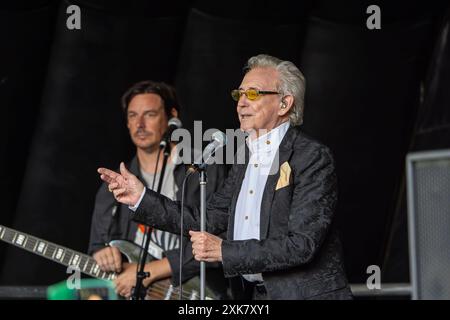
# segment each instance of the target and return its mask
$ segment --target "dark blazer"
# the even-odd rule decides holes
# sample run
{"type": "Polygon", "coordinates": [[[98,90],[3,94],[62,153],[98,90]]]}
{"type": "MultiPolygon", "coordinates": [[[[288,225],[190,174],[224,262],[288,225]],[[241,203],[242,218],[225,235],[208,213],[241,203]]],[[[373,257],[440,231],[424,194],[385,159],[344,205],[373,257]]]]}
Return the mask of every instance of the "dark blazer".
{"type": "MultiPolygon", "coordinates": [[[[332,154],[328,148],[304,134],[298,127],[290,127],[279,147],[279,166],[288,161],[291,171],[290,184],[276,191],[276,187],[281,171],[268,177],[261,204],[260,231],[260,240],[249,240],[233,241],[235,209],[240,189],[246,170],[247,164],[234,164],[225,182],[208,203],[207,220],[207,231],[216,235],[227,230],[227,240],[222,241],[222,257],[225,276],[233,279],[234,296],[240,298],[235,281],[243,274],[262,273],[269,298],[274,299],[352,299],[344,269],[341,247],[333,220],[337,199],[337,181],[332,154]]],[[[157,195],[148,190],[135,214],[135,219],[168,231],[176,229],[180,209],[178,203],[157,195]]],[[[185,230],[199,230],[199,208],[186,206],[185,211],[185,230]]]]}
{"type": "MultiPolygon", "coordinates": [[[[103,183],[97,193],[94,210],[92,218],[91,231],[88,252],[91,255],[97,251],[105,247],[105,244],[112,240],[119,239],[127,239],[133,241],[137,230],[138,224],[131,219],[130,209],[125,205],[118,203],[114,198],[112,194],[108,191],[107,184],[103,183]]],[[[199,263],[193,259],[192,252],[192,248],[189,238],[185,237],[183,242],[184,246],[183,252],[184,256],[183,261],[183,283],[199,273],[199,263]]],[[[208,177],[207,192],[207,198],[211,196],[221,184],[226,176],[226,166],[213,165],[209,167],[207,173],[208,177]]],[[[200,195],[198,173],[190,177],[186,183],[185,198],[186,203],[192,206],[198,206],[200,195]]],[[[222,268],[217,268],[217,263],[208,273],[209,280],[208,285],[219,297],[223,295],[222,289],[225,288],[222,268]]],[[[177,286],[179,283],[179,249],[175,249],[164,252],[164,255],[168,258],[172,271],[172,283],[177,286]]],[[[177,199],[181,199],[182,183],[188,166],[182,164],[175,166],[174,173],[175,182],[178,188],[177,195],[177,199]]],[[[135,156],[127,166],[130,172],[137,176],[143,182],[140,172],[138,160],[135,156]]],[[[179,234],[179,230],[172,230],[173,233],[179,234]]]]}

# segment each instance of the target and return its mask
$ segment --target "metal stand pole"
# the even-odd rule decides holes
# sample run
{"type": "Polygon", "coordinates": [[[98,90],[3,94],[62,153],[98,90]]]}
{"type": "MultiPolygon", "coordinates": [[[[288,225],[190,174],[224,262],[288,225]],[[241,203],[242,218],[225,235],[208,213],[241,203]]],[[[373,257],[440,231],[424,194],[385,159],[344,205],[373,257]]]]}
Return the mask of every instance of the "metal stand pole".
{"type": "MultiPolygon", "coordinates": [[[[206,231],[206,188],[207,182],[206,169],[200,170],[200,231],[206,231]]],[[[200,263],[200,299],[205,301],[205,286],[206,264],[203,260],[200,263]]]]}

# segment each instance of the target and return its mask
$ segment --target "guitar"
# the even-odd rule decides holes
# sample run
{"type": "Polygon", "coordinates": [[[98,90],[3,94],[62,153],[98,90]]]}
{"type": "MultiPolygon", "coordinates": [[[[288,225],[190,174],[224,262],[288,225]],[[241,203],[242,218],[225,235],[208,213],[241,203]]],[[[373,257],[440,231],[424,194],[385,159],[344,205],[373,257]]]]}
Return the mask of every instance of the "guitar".
{"type": "MultiPolygon", "coordinates": [[[[113,280],[117,277],[117,273],[102,271],[94,259],[90,256],[67,248],[10,228],[0,225],[0,240],[8,243],[68,267],[68,266],[77,267],[82,273],[98,279],[107,280],[113,280]]],[[[165,279],[154,282],[147,289],[147,300],[168,300],[179,299],[179,288],[172,285],[170,279],[165,279]]],[[[139,258],[141,247],[127,240],[113,240],[108,244],[113,247],[117,247],[130,263],[139,263],[139,258]]],[[[188,289],[183,291],[183,299],[190,300],[198,300],[200,297],[199,292],[195,289],[197,280],[195,277],[182,286],[188,289]]],[[[146,263],[152,259],[148,256],[146,263]]],[[[212,297],[206,297],[207,300],[212,300],[212,297]]]]}

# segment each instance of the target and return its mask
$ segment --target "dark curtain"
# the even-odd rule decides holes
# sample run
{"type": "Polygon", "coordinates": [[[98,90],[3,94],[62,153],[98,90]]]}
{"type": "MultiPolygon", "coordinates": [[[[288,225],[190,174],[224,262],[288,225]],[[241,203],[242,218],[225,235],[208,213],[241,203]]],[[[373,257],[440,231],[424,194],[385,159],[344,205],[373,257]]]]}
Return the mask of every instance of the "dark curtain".
{"type": "MultiPolygon", "coordinates": [[[[2,124],[0,128],[0,184],[0,200],[2,207],[0,218],[0,224],[11,225],[14,219],[18,199],[21,188],[30,147],[36,123],[36,117],[39,111],[41,96],[48,63],[56,11],[56,3],[51,1],[36,1],[32,2],[17,2],[0,5],[0,37],[1,41],[0,60],[0,96],[2,115],[2,124]]],[[[3,255],[6,245],[0,242],[0,270],[3,260],[3,255]]]]}

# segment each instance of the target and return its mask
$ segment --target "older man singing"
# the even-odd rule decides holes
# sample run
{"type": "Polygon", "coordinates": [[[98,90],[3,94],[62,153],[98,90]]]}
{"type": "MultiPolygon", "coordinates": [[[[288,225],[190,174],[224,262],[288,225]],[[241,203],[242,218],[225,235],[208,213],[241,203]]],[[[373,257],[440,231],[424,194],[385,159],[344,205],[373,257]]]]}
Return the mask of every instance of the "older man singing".
{"type": "MultiPolygon", "coordinates": [[[[266,55],[259,55],[249,59],[245,69],[245,74],[239,89],[232,90],[232,96],[237,102],[237,110],[241,130],[249,133],[246,142],[246,149],[249,155],[244,164],[233,164],[228,177],[207,204],[207,232],[199,232],[200,208],[185,206],[185,228],[191,237],[194,259],[207,262],[222,261],[225,276],[230,278],[234,299],[352,299],[344,269],[341,248],[333,219],[337,198],[337,182],[332,154],[328,148],[304,134],[299,128],[303,119],[305,80],[299,69],[291,62],[266,55]],[[217,236],[224,232],[228,235],[225,240],[217,236]]],[[[102,179],[109,184],[109,189],[119,202],[129,205],[135,220],[171,232],[179,232],[180,204],[145,188],[143,184],[121,164],[120,174],[105,168],[98,169],[102,179]]]]}

